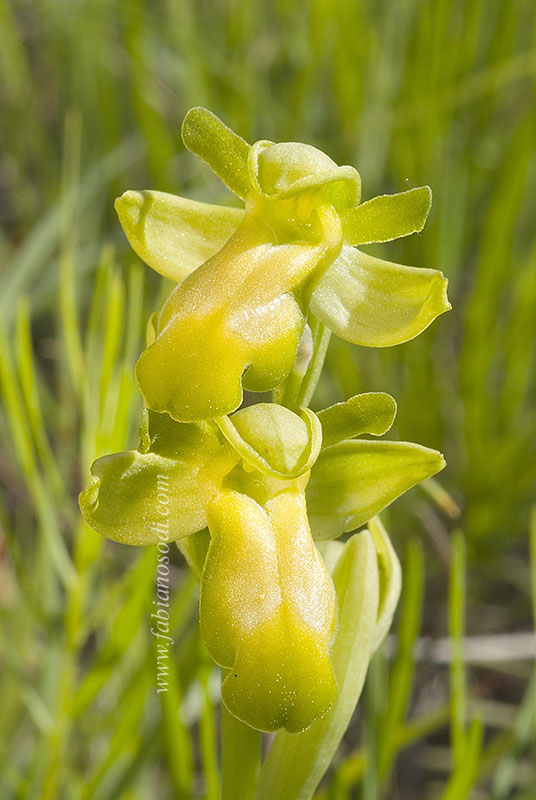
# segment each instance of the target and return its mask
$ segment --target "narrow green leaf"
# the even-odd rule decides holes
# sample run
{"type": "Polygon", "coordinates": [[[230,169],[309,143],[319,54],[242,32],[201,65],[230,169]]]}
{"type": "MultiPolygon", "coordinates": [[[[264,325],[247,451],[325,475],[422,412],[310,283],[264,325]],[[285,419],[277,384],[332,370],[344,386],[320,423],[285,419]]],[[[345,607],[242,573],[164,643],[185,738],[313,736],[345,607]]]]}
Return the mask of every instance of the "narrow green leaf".
{"type": "Polygon", "coordinates": [[[115,208],[124,231],[133,249],[142,260],[158,273],[180,284],[184,278],[221,249],[239,225],[244,213],[242,209],[203,203],[161,192],[146,190],[142,191],[128,191],[115,201],[115,208]]]}
{"type": "MultiPolygon", "coordinates": [[[[159,678],[164,677],[165,687],[157,689],[162,708],[162,729],[164,750],[169,774],[173,788],[175,799],[182,800],[191,797],[193,777],[193,762],[192,745],[188,727],[181,718],[180,707],[183,698],[183,694],[174,654],[170,647],[155,637],[152,636],[156,662],[156,672],[159,678]]],[[[177,635],[174,630],[173,636],[177,635]]]]}
{"type": "Polygon", "coordinates": [[[474,718],[465,737],[463,756],[450,778],[441,800],[467,800],[478,775],[481,759],[483,736],[483,726],[479,718],[474,718]]]}
{"type": "MultiPolygon", "coordinates": [[[[163,113],[163,87],[155,72],[146,66],[149,55],[147,32],[150,25],[148,7],[140,0],[127,0],[117,7],[116,19],[122,30],[122,45],[125,49],[126,65],[128,72],[128,84],[131,89],[133,119],[131,124],[136,126],[143,138],[144,144],[144,156],[151,174],[155,176],[159,182],[169,175],[169,165],[176,154],[175,139],[163,113]]],[[[104,95],[99,91],[100,102],[106,103],[107,110],[106,117],[112,117],[116,125],[120,125],[119,120],[114,117],[120,102],[112,101],[113,108],[109,107],[104,95]]],[[[101,44],[99,39],[89,46],[97,47],[101,44]]],[[[87,30],[82,29],[86,38],[87,30]]]]}
{"type": "Polygon", "coordinates": [[[222,753],[221,800],[253,800],[260,760],[261,750],[261,734],[238,720],[228,712],[222,704],[221,713],[221,749],[222,753]]]}
{"type": "Polygon", "coordinates": [[[183,141],[186,147],[209,165],[216,175],[239,197],[245,198],[251,188],[251,184],[247,165],[250,146],[245,140],[229,128],[213,113],[203,107],[194,107],[188,111],[183,121],[181,132],[183,141]]]}
{"type": "Polygon", "coordinates": [[[466,741],[465,731],[466,709],[466,681],[463,648],[463,639],[465,627],[465,597],[466,593],[465,576],[466,549],[463,533],[459,530],[454,532],[452,539],[452,556],[449,580],[449,630],[451,645],[450,680],[451,732],[451,744],[455,768],[459,767],[465,757],[466,741]]]}
{"type": "Polygon", "coordinates": [[[339,623],[337,636],[332,649],[332,659],[338,686],[338,696],[335,706],[308,730],[295,736],[281,731],[276,736],[270,752],[261,770],[254,800],[310,800],[329,765],[349,723],[361,693],[370,657],[370,649],[377,617],[379,587],[376,549],[368,530],[351,537],[338,560],[333,575],[339,607],[339,623]]]}
{"type": "MultiPolygon", "coordinates": [[[[117,672],[117,666],[130,650],[136,648],[136,639],[140,632],[142,619],[146,625],[146,614],[151,605],[151,601],[154,591],[158,552],[156,548],[147,548],[141,552],[137,560],[121,580],[121,591],[116,597],[116,603],[107,603],[108,623],[107,636],[102,641],[96,658],[71,697],[69,705],[69,713],[72,719],[82,718],[90,704],[105,685],[110,683],[117,672]]],[[[145,637],[142,629],[141,636],[145,637]]],[[[146,647],[144,638],[144,652],[146,647]]]]}
{"type": "Polygon", "coordinates": [[[31,427],[21,395],[11,355],[11,348],[4,328],[0,324],[0,392],[16,454],[41,527],[42,535],[58,573],[65,585],[72,587],[76,581],[76,573],[61,530],[56,502],[39,471],[30,433],[31,427]]]}
{"type": "Polygon", "coordinates": [[[352,245],[359,245],[377,242],[385,242],[421,231],[425,224],[432,202],[432,193],[430,187],[424,186],[404,192],[391,195],[384,195],[376,197],[356,207],[341,212],[344,234],[346,243],[352,245]]]}
{"type": "Polygon", "coordinates": [[[383,347],[399,344],[415,337],[428,327],[435,318],[451,308],[446,295],[447,281],[439,270],[409,267],[377,259],[349,246],[344,246],[339,257],[326,272],[312,295],[311,310],[335,333],[342,338],[356,344],[374,347],[383,347]]]}
{"type": "Polygon", "coordinates": [[[79,320],[76,275],[75,271],[78,259],[78,227],[81,216],[79,206],[81,127],[81,120],[79,110],[73,109],[65,115],[64,138],[64,156],[62,168],[62,222],[60,256],[59,262],[60,272],[59,294],[63,341],[67,365],[73,385],[77,392],[81,391],[85,362],[81,339],[79,320]]]}
{"type": "Polygon", "coordinates": [[[536,505],[532,505],[530,516],[529,531],[530,557],[531,573],[530,571],[532,604],[533,622],[534,626],[536,627],[536,505]]]}
{"type": "Polygon", "coordinates": [[[32,434],[35,441],[35,446],[48,480],[60,502],[65,502],[65,486],[49,442],[42,409],[39,388],[41,379],[32,342],[32,336],[30,310],[28,297],[21,295],[18,302],[16,322],[16,359],[21,388],[20,397],[26,408],[28,427],[32,434]]]}
{"type": "Polygon", "coordinates": [[[152,675],[144,665],[134,673],[128,684],[116,702],[117,711],[112,735],[107,747],[86,777],[84,800],[94,797],[98,788],[105,780],[108,773],[113,771],[115,765],[127,754],[131,754],[135,745],[134,734],[141,726],[143,713],[146,703],[147,695],[152,687],[151,682],[152,675]]]}
{"type": "Polygon", "coordinates": [[[410,541],[406,548],[403,571],[404,585],[402,596],[400,619],[398,627],[398,646],[390,677],[388,693],[385,709],[380,725],[381,737],[378,741],[378,770],[381,781],[385,781],[391,768],[392,763],[397,751],[399,738],[402,734],[404,718],[409,701],[415,667],[414,658],[415,643],[419,632],[422,610],[424,570],[422,549],[418,540],[410,541]]]}
{"type": "MultiPolygon", "coordinates": [[[[536,721],[536,670],[533,669],[533,673],[521,703],[518,708],[513,725],[512,734],[501,738],[506,747],[501,748],[499,761],[495,766],[490,795],[491,800],[508,800],[513,797],[519,800],[519,795],[511,795],[517,783],[519,772],[522,767],[523,761],[533,741],[536,721]]],[[[487,760],[490,752],[496,742],[491,741],[483,760],[487,760]]],[[[533,800],[528,795],[524,800],[533,800]]]]}
{"type": "Polygon", "coordinates": [[[414,443],[360,440],[351,440],[342,442],[322,451],[311,471],[311,477],[307,490],[309,516],[312,532],[316,539],[334,538],[363,524],[414,485],[444,468],[445,462],[441,453],[414,443]]]}
{"type": "Polygon", "coordinates": [[[213,669],[208,665],[198,670],[198,675],[201,685],[203,700],[202,714],[199,723],[199,736],[202,772],[205,784],[204,800],[218,800],[219,796],[220,778],[217,756],[218,746],[215,722],[215,711],[213,699],[212,684],[213,669]]]}
{"type": "Polygon", "coordinates": [[[124,361],[127,366],[134,362],[136,355],[139,349],[141,332],[143,330],[144,312],[144,295],[143,290],[144,286],[144,272],[140,264],[133,264],[129,271],[129,276],[128,280],[124,342],[124,361]]]}
{"type": "Polygon", "coordinates": [[[339,403],[316,413],[322,425],[322,445],[323,449],[342,441],[366,433],[378,436],[382,435],[390,429],[396,415],[396,402],[390,395],[382,392],[372,392],[356,395],[343,402],[339,403]]]}
{"type": "Polygon", "coordinates": [[[90,171],[81,176],[79,185],[72,186],[67,194],[63,196],[59,202],[48,209],[18,250],[10,260],[10,270],[6,272],[3,291],[0,297],[0,314],[5,326],[10,322],[16,309],[16,298],[22,292],[27,290],[41,273],[45,272],[45,266],[52,256],[57,243],[64,219],[64,207],[78,196],[78,213],[82,215],[87,213],[88,208],[100,198],[105,187],[109,185],[110,181],[140,157],[140,148],[137,140],[128,140],[99,160],[93,165],[90,171]]]}
{"type": "Polygon", "coordinates": [[[107,400],[114,381],[114,373],[116,369],[119,351],[122,341],[125,306],[124,287],[118,268],[112,262],[109,269],[106,282],[106,294],[104,299],[103,320],[100,331],[102,336],[102,350],[99,361],[99,387],[100,391],[99,406],[100,419],[108,419],[105,413],[107,400]]]}
{"type": "Polygon", "coordinates": [[[373,538],[377,551],[379,575],[379,602],[378,617],[371,648],[374,653],[382,643],[390,628],[394,614],[398,604],[402,585],[402,572],[399,560],[388,535],[380,519],[376,516],[369,521],[368,528],[373,538]]]}

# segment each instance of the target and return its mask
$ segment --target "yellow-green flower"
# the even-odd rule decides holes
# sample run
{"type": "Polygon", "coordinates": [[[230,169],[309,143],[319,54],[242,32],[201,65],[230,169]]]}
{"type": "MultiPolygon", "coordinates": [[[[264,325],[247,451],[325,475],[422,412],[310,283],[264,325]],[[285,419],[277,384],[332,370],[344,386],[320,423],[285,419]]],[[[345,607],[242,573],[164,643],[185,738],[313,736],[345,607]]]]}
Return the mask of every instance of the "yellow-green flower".
{"type": "Polygon", "coordinates": [[[360,203],[361,183],[358,172],[350,166],[339,167],[327,155],[307,144],[260,141],[250,146],[205,109],[196,108],[187,113],[181,132],[186,146],[204,159],[245,204],[244,209],[205,204],[157,192],[128,192],[115,202],[119,217],[134,250],[155,270],[179,283],[156,319],[156,337],[139,359],[136,370],[138,383],[148,406],[181,422],[196,421],[226,415],[241,406],[242,390],[267,391],[283,383],[294,364],[307,313],[312,313],[340,337],[357,344],[379,347],[398,344],[416,336],[450,306],[446,297],[446,279],[436,270],[410,268],[373,258],[356,249],[358,245],[397,238],[423,229],[432,199],[428,186],[360,203]]]}
{"type": "MultiPolygon", "coordinates": [[[[126,544],[147,545],[176,541],[185,550],[201,580],[200,630],[213,659],[228,671],[222,689],[223,700],[234,715],[258,729],[298,731],[308,727],[331,707],[338,693],[330,653],[336,631],[337,609],[333,584],[315,543],[360,527],[409,487],[440,470],[444,464],[441,454],[415,444],[354,439],[363,432],[378,436],[390,429],[396,410],[394,400],[387,394],[369,392],[315,414],[307,408],[297,413],[274,403],[259,403],[212,422],[179,423],[165,414],[145,410],[137,450],[101,457],[92,466],[93,480],[79,498],[86,521],[104,536],[126,544]],[[182,545],[187,536],[193,542],[208,525],[210,537],[198,553],[182,545]]],[[[387,605],[380,605],[378,614],[379,638],[386,634],[398,578],[387,605]]],[[[389,550],[389,565],[397,561],[389,550]]]]}

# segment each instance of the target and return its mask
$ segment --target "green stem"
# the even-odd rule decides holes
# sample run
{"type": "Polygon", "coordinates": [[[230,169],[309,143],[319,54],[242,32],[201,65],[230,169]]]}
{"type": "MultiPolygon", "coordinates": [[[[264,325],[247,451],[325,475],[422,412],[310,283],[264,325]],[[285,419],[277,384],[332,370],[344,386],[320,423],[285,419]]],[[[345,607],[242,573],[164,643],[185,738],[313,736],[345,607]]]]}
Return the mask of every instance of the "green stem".
{"type": "Polygon", "coordinates": [[[331,333],[317,318],[310,315],[310,324],[313,336],[314,347],[312,358],[301,384],[297,400],[297,404],[300,408],[307,407],[311,400],[321,375],[325,360],[330,339],[331,333]]]}
{"type": "Polygon", "coordinates": [[[214,706],[209,688],[211,670],[209,666],[201,667],[200,680],[204,697],[203,710],[200,721],[200,744],[202,769],[205,779],[205,791],[204,796],[205,800],[218,800],[220,779],[217,761],[217,739],[214,722],[214,706]]]}
{"type": "Polygon", "coordinates": [[[464,623],[465,614],[464,601],[466,594],[466,554],[465,541],[462,532],[458,530],[453,533],[452,540],[452,558],[449,585],[449,628],[452,655],[450,668],[451,714],[451,744],[455,767],[459,767],[463,764],[467,747],[466,732],[466,678],[463,649],[464,623]]]}
{"type": "Polygon", "coordinates": [[[309,314],[308,322],[312,336],[312,354],[305,372],[294,370],[289,376],[278,392],[274,392],[274,401],[291,408],[302,408],[307,407],[314,393],[320,377],[326,356],[331,333],[319,319],[309,314]]]}
{"type": "Polygon", "coordinates": [[[261,734],[238,720],[228,712],[222,704],[221,709],[221,737],[222,757],[221,780],[221,800],[252,800],[255,791],[258,771],[260,763],[260,752],[261,734]]]}

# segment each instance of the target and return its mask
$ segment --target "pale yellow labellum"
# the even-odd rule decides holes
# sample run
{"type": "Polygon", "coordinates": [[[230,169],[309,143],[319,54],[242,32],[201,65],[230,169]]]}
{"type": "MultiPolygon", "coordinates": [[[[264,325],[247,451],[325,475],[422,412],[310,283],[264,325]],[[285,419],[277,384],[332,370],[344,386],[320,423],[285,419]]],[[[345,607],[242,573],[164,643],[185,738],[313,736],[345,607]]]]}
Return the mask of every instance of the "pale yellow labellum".
{"type": "Polygon", "coordinates": [[[289,731],[302,731],[328,710],[335,698],[337,689],[329,654],[336,628],[336,602],[332,581],[310,536],[303,491],[287,488],[274,496],[262,506],[246,495],[231,491],[219,493],[208,508],[208,520],[212,538],[202,577],[200,616],[202,635],[212,657],[229,671],[222,688],[222,697],[232,714],[253,727],[268,731],[283,728],[289,731]]]}

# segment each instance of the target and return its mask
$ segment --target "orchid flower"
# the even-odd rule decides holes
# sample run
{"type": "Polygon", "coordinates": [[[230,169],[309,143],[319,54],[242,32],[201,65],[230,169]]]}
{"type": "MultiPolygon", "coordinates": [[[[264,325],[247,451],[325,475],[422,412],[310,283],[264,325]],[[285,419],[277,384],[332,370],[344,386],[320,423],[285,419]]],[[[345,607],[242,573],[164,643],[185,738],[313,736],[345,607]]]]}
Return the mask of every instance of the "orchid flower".
{"type": "Polygon", "coordinates": [[[260,141],[251,146],[206,109],[194,108],[185,117],[181,133],[186,146],[208,163],[229,188],[244,201],[245,208],[210,205],[159,192],[127,192],[115,202],[120,221],[132,247],[149,266],[178,284],[156,318],[155,338],[137,362],[136,377],[147,406],[185,423],[228,415],[242,404],[242,389],[259,392],[274,389],[284,381],[293,367],[308,313],[314,316],[343,339],[361,345],[381,347],[402,343],[422,332],[437,316],[450,308],[446,295],[446,280],[439,271],[408,267],[383,261],[359,251],[358,245],[389,240],[422,230],[431,205],[431,190],[425,186],[397,194],[378,197],[361,204],[361,179],[354,167],[337,165],[325,154],[309,144],[260,141]]]}
{"type": "Polygon", "coordinates": [[[101,457],[92,465],[93,480],[79,499],[87,523],[104,535],[124,544],[149,545],[175,540],[183,550],[185,537],[196,539],[208,525],[210,536],[200,554],[186,547],[185,552],[201,581],[200,619],[202,636],[214,660],[228,671],[221,694],[230,712],[251,726],[264,730],[303,731],[332,706],[338,691],[329,653],[337,631],[337,605],[332,580],[315,544],[361,526],[403,492],[444,466],[440,453],[411,443],[359,440],[351,438],[363,433],[382,435],[392,426],[396,408],[393,398],[383,393],[368,393],[315,414],[307,408],[297,413],[274,403],[259,403],[212,422],[181,423],[149,409],[144,412],[138,450],[101,457]],[[159,495],[165,498],[164,515],[159,495]]]}

